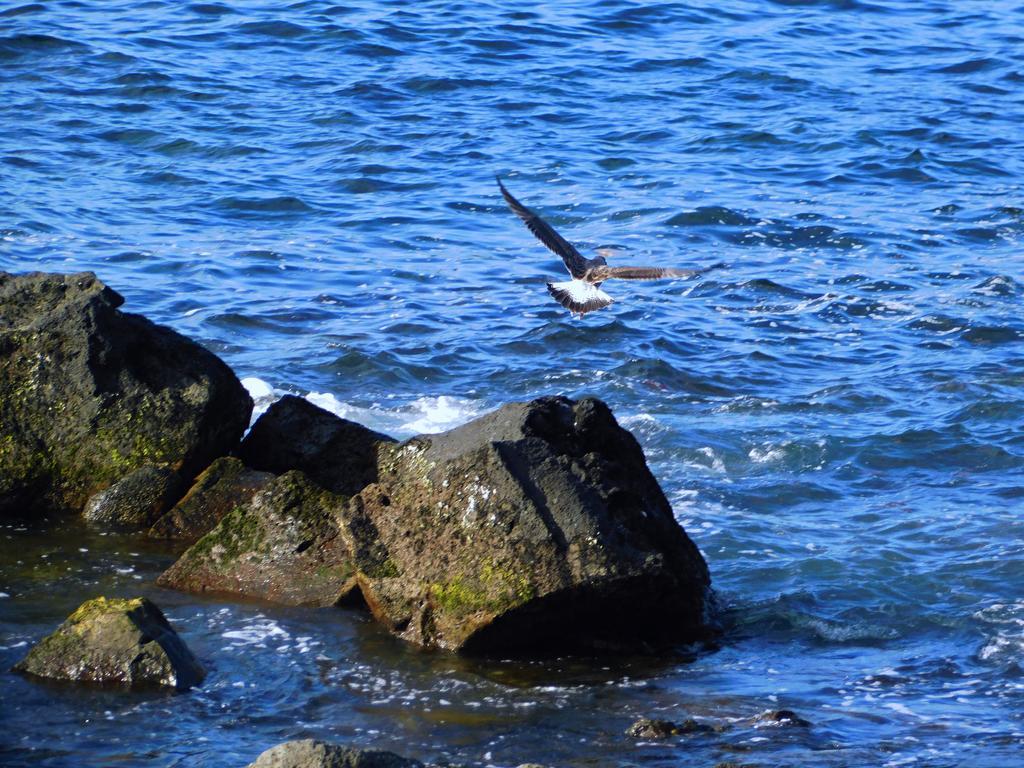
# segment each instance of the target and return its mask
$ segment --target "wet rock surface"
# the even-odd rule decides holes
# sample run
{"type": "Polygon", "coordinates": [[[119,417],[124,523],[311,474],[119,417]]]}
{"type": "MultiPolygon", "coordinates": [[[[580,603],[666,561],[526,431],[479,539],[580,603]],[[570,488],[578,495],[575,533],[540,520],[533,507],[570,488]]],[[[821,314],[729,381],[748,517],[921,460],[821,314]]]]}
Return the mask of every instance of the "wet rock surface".
{"type": "MultiPolygon", "coordinates": [[[[603,652],[649,648],[703,636],[708,571],[701,555],[677,522],[634,437],[619,426],[604,402],[551,397],[505,407],[449,432],[414,439],[392,449],[380,461],[380,482],[361,492],[358,501],[402,577],[404,600],[393,602],[391,619],[409,640],[470,653],[543,653],[549,651],[603,652]]],[[[370,581],[363,590],[371,595],[377,586],[370,581]]]]}
{"type": "Polygon", "coordinates": [[[129,474],[106,489],[90,497],[83,512],[85,518],[110,530],[123,531],[141,531],[153,523],[178,497],[182,483],[180,476],[174,471],[165,467],[145,466],[129,474]]]}
{"type": "Polygon", "coordinates": [[[232,451],[247,425],[253,402],[231,370],[216,356],[185,337],[139,316],[119,311],[124,299],[90,273],[70,275],[35,273],[22,276],[0,274],[0,514],[25,516],[41,510],[81,511],[88,498],[143,466],[164,467],[190,479],[216,457],[232,451]]]}
{"type": "Polygon", "coordinates": [[[302,472],[292,471],[272,480],[245,505],[236,507],[224,517],[216,527],[197,542],[167,571],[158,579],[158,585],[187,591],[237,594],[292,605],[326,606],[335,604],[352,588],[354,572],[351,543],[346,540],[338,511],[346,500],[312,483],[302,472]]]}
{"type": "Polygon", "coordinates": [[[167,686],[186,689],[203,682],[205,671],[175,632],[157,606],[147,599],[109,599],[101,597],[83,603],[54,633],[40,641],[13,670],[49,679],[111,684],[167,686]]]}
{"type": "Polygon", "coordinates": [[[626,732],[627,736],[642,739],[663,739],[677,735],[714,732],[715,730],[712,726],[689,718],[677,723],[672,721],[656,719],[642,718],[633,723],[626,732]]]}
{"type": "Polygon", "coordinates": [[[246,768],[423,768],[423,764],[387,751],[358,749],[311,739],[288,741],[264,752],[246,768]]]}
{"type": "Polygon", "coordinates": [[[301,470],[322,487],[335,492],[350,495],[358,492],[377,478],[377,444],[394,442],[391,438],[339,417],[299,397],[287,395],[274,403],[255,423],[238,450],[238,456],[249,467],[278,474],[291,470],[301,470]]]}
{"type": "Polygon", "coordinates": [[[807,728],[811,727],[811,722],[801,717],[791,710],[785,709],[779,710],[769,710],[760,714],[754,718],[754,724],[758,726],[784,726],[802,728],[807,728]]]}
{"type": "Polygon", "coordinates": [[[362,434],[363,459],[318,463],[318,473],[333,465],[343,476],[317,484],[300,472],[288,472],[228,515],[159,579],[162,585],[193,591],[231,592],[289,603],[327,605],[360,600],[392,631],[415,643],[470,653],[532,654],[647,650],[708,635],[705,613],[709,579],[703,558],[677,522],[634,437],[618,425],[607,406],[595,399],[546,398],[510,405],[457,429],[396,444],[362,434]],[[372,481],[353,495],[333,494],[319,487],[354,487],[350,466],[374,467],[372,481]]]}
{"type": "Polygon", "coordinates": [[[273,474],[248,468],[238,459],[231,457],[222,457],[214,462],[198,477],[190,490],[176,505],[157,520],[147,532],[151,538],[180,540],[190,542],[197,540],[214,528],[222,518],[236,508],[246,505],[256,492],[262,489],[274,478],[273,474]]]}

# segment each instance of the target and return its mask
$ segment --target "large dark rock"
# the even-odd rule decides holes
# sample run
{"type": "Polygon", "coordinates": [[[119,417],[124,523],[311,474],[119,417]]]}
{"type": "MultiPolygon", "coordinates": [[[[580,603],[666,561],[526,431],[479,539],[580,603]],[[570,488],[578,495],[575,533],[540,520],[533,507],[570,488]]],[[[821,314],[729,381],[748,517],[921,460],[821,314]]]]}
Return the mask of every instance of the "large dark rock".
{"type": "MultiPolygon", "coordinates": [[[[511,404],[448,433],[416,438],[387,452],[380,460],[380,480],[356,498],[402,577],[403,601],[390,600],[391,620],[409,640],[474,653],[632,650],[701,638],[707,633],[705,603],[709,587],[708,569],[699,551],[678,524],[634,437],[618,425],[608,407],[600,400],[547,397],[523,404],[511,404]]],[[[371,608],[376,583],[368,579],[361,585],[371,608]]]]}
{"type": "Polygon", "coordinates": [[[352,748],[312,739],[285,742],[264,752],[246,768],[423,768],[422,764],[415,760],[405,758],[390,752],[352,748]]]}
{"type": "Polygon", "coordinates": [[[0,274],[0,514],[25,514],[40,508],[81,511],[87,499],[119,479],[146,465],[171,469],[189,480],[216,457],[230,452],[240,440],[251,413],[252,400],[228,367],[210,352],[181,335],[144,318],[118,311],[124,299],[90,273],[68,275],[35,273],[22,276],[0,274]]]}
{"type": "Polygon", "coordinates": [[[273,474],[250,469],[234,457],[222,457],[214,462],[201,474],[188,492],[176,505],[157,520],[148,531],[148,535],[154,538],[193,542],[212,530],[222,518],[236,508],[246,505],[257,491],[261,490],[274,478],[273,474]]]}
{"type": "Polygon", "coordinates": [[[318,490],[298,472],[284,476],[227,517],[160,578],[162,584],[183,589],[229,591],[276,600],[326,605],[362,598],[376,618],[397,634],[416,643],[471,653],[519,654],[642,650],[705,637],[709,576],[703,558],[677,522],[635,439],[617,424],[607,406],[595,399],[544,398],[525,404],[512,404],[453,431],[394,444],[379,439],[363,446],[375,450],[375,480],[348,497],[318,490]]]}
{"type": "Polygon", "coordinates": [[[14,669],[19,672],[50,679],[131,685],[157,685],[186,689],[200,683],[205,676],[205,671],[171,627],[157,606],[145,598],[129,599],[108,599],[101,597],[83,603],[53,634],[40,641],[14,669]]]}
{"type": "Polygon", "coordinates": [[[377,477],[377,444],[394,442],[391,438],[339,417],[299,397],[287,395],[274,403],[255,423],[238,450],[238,456],[249,467],[278,474],[299,469],[324,488],[347,495],[355,494],[377,477]]]}

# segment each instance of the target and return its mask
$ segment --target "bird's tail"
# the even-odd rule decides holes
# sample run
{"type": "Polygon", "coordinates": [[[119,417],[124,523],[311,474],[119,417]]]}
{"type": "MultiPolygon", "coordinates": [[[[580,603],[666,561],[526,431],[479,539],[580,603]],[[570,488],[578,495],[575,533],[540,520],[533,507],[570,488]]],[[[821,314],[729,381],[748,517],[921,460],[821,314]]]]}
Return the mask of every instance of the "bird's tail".
{"type": "Polygon", "coordinates": [[[581,315],[606,307],[615,301],[610,296],[591,283],[576,279],[568,281],[553,283],[547,283],[547,288],[550,294],[564,307],[576,314],[581,315]]]}

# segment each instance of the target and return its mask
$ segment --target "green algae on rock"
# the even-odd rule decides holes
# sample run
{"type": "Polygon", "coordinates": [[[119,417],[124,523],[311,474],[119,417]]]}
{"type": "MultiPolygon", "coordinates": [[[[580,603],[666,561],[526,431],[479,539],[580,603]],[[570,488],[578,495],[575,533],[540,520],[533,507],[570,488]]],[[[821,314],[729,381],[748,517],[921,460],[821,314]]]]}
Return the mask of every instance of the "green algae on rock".
{"type": "Polygon", "coordinates": [[[265,751],[246,768],[423,768],[423,764],[387,751],[353,748],[312,739],[304,739],[282,743],[265,751]]]}
{"type": "Polygon", "coordinates": [[[88,498],[143,466],[164,467],[190,479],[215,458],[234,449],[248,423],[253,401],[230,369],[218,357],[180,334],[135,315],[119,311],[124,299],[90,273],[70,275],[35,273],[19,276],[0,272],[0,515],[28,515],[40,510],[81,511],[88,498]]]}
{"type": "Polygon", "coordinates": [[[247,503],[255,493],[263,488],[274,478],[273,474],[250,469],[235,457],[221,457],[212,463],[196,480],[193,486],[180,501],[157,520],[148,531],[148,535],[153,538],[194,542],[210,531],[223,517],[234,509],[247,503]]]}
{"type": "Polygon", "coordinates": [[[126,599],[110,599],[99,597],[84,603],[52,634],[42,640],[14,667],[14,671],[45,678],[96,683],[169,686],[184,690],[201,683],[205,676],[205,671],[173,629],[157,606],[146,598],[126,599]]]}

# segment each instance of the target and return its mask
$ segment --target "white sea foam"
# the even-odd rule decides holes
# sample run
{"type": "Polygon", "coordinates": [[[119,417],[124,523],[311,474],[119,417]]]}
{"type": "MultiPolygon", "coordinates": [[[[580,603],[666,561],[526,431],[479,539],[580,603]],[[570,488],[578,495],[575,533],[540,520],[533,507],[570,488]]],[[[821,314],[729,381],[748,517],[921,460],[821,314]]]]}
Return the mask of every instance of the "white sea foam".
{"type": "MultiPolygon", "coordinates": [[[[418,434],[432,434],[448,430],[470,421],[486,410],[486,405],[475,399],[449,395],[423,396],[403,404],[391,406],[376,404],[366,407],[354,405],[341,400],[331,392],[309,392],[303,396],[310,402],[338,416],[401,439],[418,434]]],[[[254,399],[253,423],[274,402],[284,395],[293,393],[273,387],[261,379],[249,376],[241,381],[254,399]]]]}
{"type": "Polygon", "coordinates": [[[275,643],[275,647],[291,639],[290,634],[275,621],[262,616],[257,616],[243,626],[223,632],[222,637],[233,642],[231,646],[238,647],[245,646],[266,647],[269,641],[275,643]]]}
{"type": "Polygon", "coordinates": [[[1019,662],[1024,656],[1024,600],[1002,603],[995,603],[975,613],[974,618],[989,625],[987,642],[978,652],[978,656],[982,661],[1001,662],[1019,662]]]}
{"type": "Polygon", "coordinates": [[[755,446],[750,449],[748,456],[753,463],[774,463],[782,460],[786,457],[785,445],[774,445],[766,443],[761,446],[755,446]]]}

